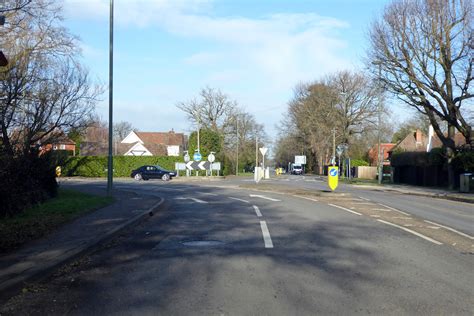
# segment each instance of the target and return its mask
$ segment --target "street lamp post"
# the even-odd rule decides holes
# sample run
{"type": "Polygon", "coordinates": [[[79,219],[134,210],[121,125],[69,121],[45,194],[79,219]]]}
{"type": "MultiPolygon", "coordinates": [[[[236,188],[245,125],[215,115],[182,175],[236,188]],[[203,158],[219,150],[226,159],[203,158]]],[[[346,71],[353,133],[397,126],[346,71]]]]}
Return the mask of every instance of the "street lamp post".
{"type": "Polygon", "coordinates": [[[109,123],[108,146],[108,162],[107,185],[107,193],[110,197],[112,195],[113,183],[113,154],[112,150],[113,144],[112,136],[113,132],[113,29],[114,7],[114,1],[110,0],[110,15],[109,38],[109,123]]]}
{"type": "Polygon", "coordinates": [[[378,128],[377,160],[378,180],[378,184],[382,184],[383,172],[383,152],[381,155],[381,109],[382,103],[380,99],[381,97],[382,88],[380,83],[381,79],[381,69],[382,63],[379,61],[373,61],[372,64],[378,67],[378,87],[379,91],[378,102],[377,106],[378,124],[377,128],[378,128]]]}
{"type": "Polygon", "coordinates": [[[238,117],[236,120],[236,133],[237,137],[236,159],[236,176],[238,176],[239,164],[239,138],[238,121],[238,117]]]}

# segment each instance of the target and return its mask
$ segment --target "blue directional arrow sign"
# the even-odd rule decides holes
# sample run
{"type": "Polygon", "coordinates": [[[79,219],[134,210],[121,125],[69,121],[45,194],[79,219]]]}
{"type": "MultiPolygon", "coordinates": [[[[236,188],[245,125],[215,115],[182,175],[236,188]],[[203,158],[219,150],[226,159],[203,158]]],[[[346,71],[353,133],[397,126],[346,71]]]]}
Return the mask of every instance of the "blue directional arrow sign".
{"type": "Polygon", "coordinates": [[[201,161],[202,159],[202,155],[200,153],[196,152],[195,154],[194,152],[193,159],[195,161],[201,161]]]}

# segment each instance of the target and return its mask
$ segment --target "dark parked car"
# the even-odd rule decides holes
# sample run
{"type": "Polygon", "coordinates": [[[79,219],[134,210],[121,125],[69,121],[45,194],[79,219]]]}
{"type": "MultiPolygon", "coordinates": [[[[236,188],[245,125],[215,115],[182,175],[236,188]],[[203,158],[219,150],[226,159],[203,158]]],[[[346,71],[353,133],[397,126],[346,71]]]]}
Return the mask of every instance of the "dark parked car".
{"type": "Polygon", "coordinates": [[[177,174],[173,171],[166,170],[159,166],[145,165],[146,166],[142,166],[137,169],[132,171],[131,176],[133,178],[138,181],[140,180],[157,179],[163,179],[161,180],[167,181],[171,179],[173,177],[177,174]]]}

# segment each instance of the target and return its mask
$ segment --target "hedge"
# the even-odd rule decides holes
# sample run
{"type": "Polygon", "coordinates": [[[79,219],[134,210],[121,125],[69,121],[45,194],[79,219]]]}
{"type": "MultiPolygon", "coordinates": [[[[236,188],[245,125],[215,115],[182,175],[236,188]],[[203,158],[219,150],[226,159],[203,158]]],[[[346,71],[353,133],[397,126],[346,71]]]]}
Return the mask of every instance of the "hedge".
{"type": "MultiPolygon", "coordinates": [[[[107,175],[108,156],[78,156],[68,158],[61,164],[63,176],[101,177],[106,177],[107,175]]],[[[174,170],[176,162],[184,162],[182,157],[164,156],[113,156],[114,176],[117,177],[129,177],[132,170],[144,165],[159,165],[165,169],[174,170]]]]}
{"type": "Polygon", "coordinates": [[[408,166],[433,166],[442,165],[445,159],[442,153],[442,150],[438,149],[434,149],[430,152],[408,152],[394,153],[391,158],[391,166],[395,167],[408,166]]]}
{"type": "Polygon", "coordinates": [[[1,217],[12,216],[20,212],[27,207],[44,201],[49,198],[54,197],[57,193],[57,186],[54,163],[50,155],[46,154],[39,157],[37,153],[32,153],[31,155],[22,157],[0,156],[0,199],[1,203],[0,212],[1,217]]]}

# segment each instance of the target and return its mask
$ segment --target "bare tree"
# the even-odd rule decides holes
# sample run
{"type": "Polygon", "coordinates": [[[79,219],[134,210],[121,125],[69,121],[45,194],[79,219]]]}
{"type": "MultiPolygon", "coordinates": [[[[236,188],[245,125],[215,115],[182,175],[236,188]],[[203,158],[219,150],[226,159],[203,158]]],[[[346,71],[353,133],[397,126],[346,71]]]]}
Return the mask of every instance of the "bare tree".
{"type": "Polygon", "coordinates": [[[10,13],[9,18],[15,22],[9,30],[0,38],[0,45],[5,48],[10,57],[10,64],[0,70],[0,125],[2,141],[2,150],[6,155],[24,154],[28,153],[34,145],[51,141],[58,134],[54,131],[61,130],[67,133],[68,129],[84,126],[93,112],[98,96],[103,92],[100,87],[92,86],[87,73],[76,60],[78,52],[75,38],[67,33],[60,25],[59,9],[54,6],[47,6],[47,1],[37,1],[45,6],[36,6],[36,11],[25,12],[21,10],[10,13]],[[21,25],[20,29],[13,25],[21,25]]]}
{"type": "Polygon", "coordinates": [[[177,103],[177,107],[186,113],[188,118],[191,122],[196,123],[205,128],[210,128],[216,131],[221,130],[226,121],[234,112],[237,107],[237,102],[230,100],[228,96],[217,89],[206,87],[201,90],[199,99],[194,99],[189,101],[177,103]]]}
{"type": "MultiPolygon", "coordinates": [[[[384,111],[383,106],[379,107],[379,92],[364,75],[345,71],[334,74],[325,79],[313,83],[299,84],[295,89],[294,96],[288,106],[288,112],[283,122],[283,129],[288,133],[279,138],[286,143],[298,143],[300,147],[295,149],[298,154],[312,155],[321,173],[324,165],[328,164],[332,156],[333,148],[333,138],[336,137],[336,142],[350,144],[363,138],[361,135],[366,135],[378,128],[377,124],[378,110],[384,111]]],[[[356,152],[361,152],[358,146],[356,152]]],[[[282,148],[280,152],[286,152],[282,148]]]]}
{"type": "MultiPolygon", "coordinates": [[[[454,140],[455,129],[462,133],[470,146],[474,149],[474,135],[471,127],[463,116],[461,108],[473,96],[471,86],[473,78],[473,2],[469,0],[401,0],[393,2],[386,7],[383,17],[372,25],[370,32],[371,46],[368,53],[368,62],[375,76],[384,83],[385,87],[395,94],[398,98],[428,117],[437,135],[447,149],[448,163],[449,167],[454,154],[455,145],[454,140]],[[443,133],[437,117],[448,123],[448,135],[443,133]]],[[[454,174],[452,168],[448,168],[450,188],[454,183],[454,174]]]]}
{"type": "Polygon", "coordinates": [[[343,71],[329,77],[326,84],[334,90],[333,94],[339,98],[335,105],[335,112],[332,116],[342,138],[342,142],[347,143],[351,143],[351,137],[377,128],[377,120],[379,112],[384,111],[383,102],[379,102],[382,97],[378,88],[364,75],[360,73],[352,73],[347,71],[343,71]]]}
{"type": "Polygon", "coordinates": [[[32,0],[4,0],[0,2],[0,14],[15,11],[22,10],[32,3],[32,0]]]}
{"type": "Polygon", "coordinates": [[[119,122],[114,124],[113,128],[114,138],[115,139],[119,141],[123,140],[131,131],[133,131],[138,130],[129,122],[125,121],[121,121],[119,122]]]}

